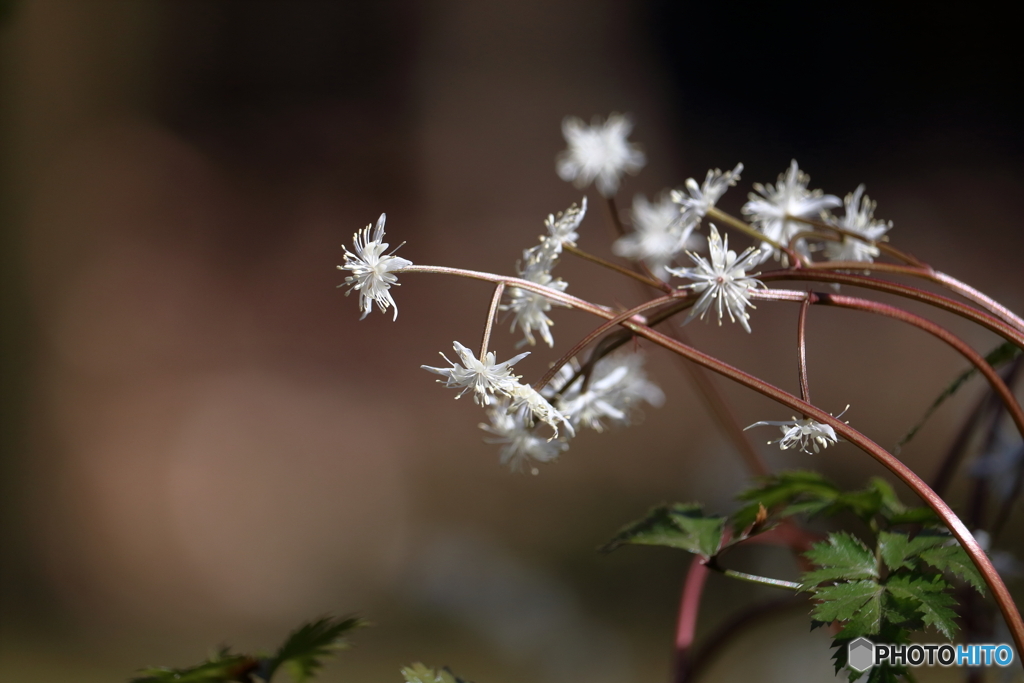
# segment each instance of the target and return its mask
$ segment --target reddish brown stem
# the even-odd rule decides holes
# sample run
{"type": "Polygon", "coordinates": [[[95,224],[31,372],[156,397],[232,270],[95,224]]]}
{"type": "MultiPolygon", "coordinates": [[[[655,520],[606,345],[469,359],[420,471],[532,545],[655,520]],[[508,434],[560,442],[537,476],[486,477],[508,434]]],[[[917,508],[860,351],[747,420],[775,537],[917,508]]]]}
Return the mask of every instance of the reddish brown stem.
{"type": "Polygon", "coordinates": [[[690,667],[689,655],[694,642],[701,598],[705,582],[709,571],[700,556],[694,554],[683,586],[676,632],[674,671],[674,683],[685,683],[690,667]]]}
{"type": "Polygon", "coordinates": [[[496,286],[489,309],[481,344],[481,349],[479,357],[482,360],[487,352],[493,325],[502,296],[505,287],[504,283],[499,282],[496,286]]]}
{"type": "Polygon", "coordinates": [[[897,295],[922,302],[958,315],[978,324],[1023,348],[1024,348],[1024,333],[1005,322],[989,314],[950,298],[905,285],[851,273],[836,273],[814,269],[802,268],[772,271],[760,274],[757,278],[764,282],[783,280],[828,282],[856,286],[897,295]]]}
{"type": "Polygon", "coordinates": [[[797,333],[798,355],[798,371],[800,383],[801,397],[804,401],[810,402],[809,385],[808,378],[806,352],[806,323],[807,311],[815,295],[809,292],[801,305],[798,320],[797,333]]]}
{"type": "Polygon", "coordinates": [[[627,321],[622,324],[640,336],[766,396],[795,411],[833,428],[837,434],[873,457],[915,492],[938,516],[958,540],[982,575],[1002,613],[1014,640],[1018,652],[1024,651],[1024,622],[1002,579],[983,550],[960,519],[942,499],[913,471],[879,445],[857,430],[826,412],[779,388],[648,327],[627,321]]]}

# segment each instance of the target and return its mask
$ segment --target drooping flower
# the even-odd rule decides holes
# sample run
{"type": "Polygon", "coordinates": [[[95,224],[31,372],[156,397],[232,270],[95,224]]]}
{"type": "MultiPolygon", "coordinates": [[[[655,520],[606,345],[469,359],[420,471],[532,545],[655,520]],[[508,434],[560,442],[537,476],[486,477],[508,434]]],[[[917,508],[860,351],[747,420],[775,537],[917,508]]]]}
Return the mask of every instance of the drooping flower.
{"type": "Polygon", "coordinates": [[[548,425],[553,431],[552,439],[559,437],[559,425],[563,425],[570,436],[575,436],[575,429],[566,416],[549,403],[545,397],[529,385],[517,383],[511,394],[512,398],[510,410],[525,409],[533,420],[538,420],[548,425]]]}
{"type": "MultiPolygon", "coordinates": [[[[792,218],[818,219],[823,211],[840,205],[841,201],[835,195],[825,195],[822,190],[808,190],[809,176],[800,170],[795,159],[787,171],[780,175],[775,186],[755,183],[753,187],[760,194],[750,193],[749,200],[742,208],[742,213],[750,217],[752,224],[767,237],[786,246],[794,236],[807,230],[809,226],[792,218]]],[[[768,250],[762,260],[773,254],[776,259],[784,256],[768,243],[764,243],[763,248],[768,250]]],[[[806,244],[801,240],[795,246],[797,251],[804,254],[808,253],[806,244]]]]}
{"type": "Polygon", "coordinates": [[[537,434],[533,426],[526,423],[530,420],[527,408],[510,411],[507,402],[502,401],[487,410],[489,423],[480,423],[480,428],[495,436],[484,440],[489,443],[502,444],[500,451],[500,462],[514,471],[520,470],[525,464],[531,461],[545,463],[553,460],[568,448],[568,444],[563,440],[547,439],[537,434]]]}
{"type": "Polygon", "coordinates": [[[680,221],[686,234],[698,227],[702,219],[724,194],[729,187],[735,186],[743,169],[743,163],[738,163],[732,171],[723,172],[719,169],[709,170],[703,183],[699,187],[693,178],[688,178],[685,184],[687,191],[673,190],[671,194],[672,201],[680,205],[681,215],[680,221]]]}
{"type": "Polygon", "coordinates": [[[459,398],[468,391],[473,390],[475,402],[480,405],[490,405],[495,395],[513,396],[519,386],[519,376],[513,374],[511,368],[515,364],[527,356],[529,352],[522,353],[502,363],[496,363],[495,352],[487,352],[483,359],[477,359],[474,353],[456,340],[452,345],[461,360],[461,364],[451,361],[443,353],[439,354],[453,367],[449,368],[437,368],[424,365],[421,368],[445,377],[445,387],[463,390],[455,398],[459,398]]]}
{"type": "Polygon", "coordinates": [[[678,253],[687,247],[693,229],[684,230],[680,220],[679,206],[669,197],[664,195],[654,203],[649,202],[643,195],[635,195],[632,207],[632,232],[619,238],[612,246],[613,254],[634,260],[642,260],[656,277],[663,280],[668,280],[666,268],[674,259],[678,253]]]}
{"type": "Polygon", "coordinates": [[[390,306],[395,308],[393,320],[397,319],[397,306],[389,290],[392,285],[398,286],[397,277],[394,272],[412,265],[412,261],[389,254],[384,254],[389,245],[383,242],[386,214],[381,213],[371,238],[369,225],[354,234],[355,254],[343,246],[345,263],[337,268],[352,272],[339,287],[347,285],[346,297],[354,290],[359,291],[362,314],[360,319],[364,319],[372,309],[372,303],[376,302],[382,313],[390,306]]]}
{"type": "Polygon", "coordinates": [[[844,235],[841,242],[826,242],[825,255],[831,260],[872,262],[880,253],[878,247],[871,243],[880,239],[892,227],[892,223],[874,219],[876,203],[863,194],[866,187],[861,183],[853,193],[847,195],[844,200],[845,214],[841,219],[833,218],[828,222],[843,229],[863,236],[867,241],[844,235]]]}
{"type": "Polygon", "coordinates": [[[582,426],[601,432],[611,424],[629,425],[632,415],[641,401],[656,407],[664,403],[664,394],[661,389],[648,380],[643,368],[643,355],[639,353],[620,353],[603,358],[595,365],[589,384],[585,387],[584,377],[578,377],[565,387],[579,368],[575,363],[564,365],[548,386],[549,397],[557,394],[556,405],[575,427],[582,426]]]}
{"type": "MultiPolygon", "coordinates": [[[[509,302],[500,306],[501,310],[513,311],[512,331],[519,327],[525,335],[519,346],[525,344],[536,345],[536,340],[532,331],[537,330],[547,345],[553,348],[553,338],[549,329],[554,323],[547,315],[554,303],[542,294],[517,287],[508,287],[509,302]]],[[[543,264],[535,262],[519,272],[521,278],[563,292],[568,284],[560,279],[554,279],[546,269],[542,268],[543,264]]]]}
{"type": "Polygon", "coordinates": [[[634,126],[627,116],[611,114],[603,124],[597,116],[590,127],[577,117],[567,117],[563,120],[562,129],[569,148],[558,155],[556,168],[559,176],[566,181],[572,181],[579,188],[585,187],[595,180],[598,191],[605,197],[616,195],[623,172],[635,174],[646,164],[646,157],[636,144],[628,143],[626,139],[634,126]]]}
{"type": "MultiPolygon", "coordinates": [[[[839,440],[832,426],[818,422],[810,418],[799,419],[795,415],[790,421],[759,421],[748,426],[743,431],[760,426],[776,426],[780,428],[782,436],[766,443],[778,443],[781,450],[787,450],[791,448],[798,447],[802,452],[810,454],[812,448],[815,455],[831,445],[836,444],[839,440]]],[[[841,417],[849,406],[836,417],[841,417]]]]}
{"type": "Polygon", "coordinates": [[[698,316],[702,319],[714,303],[720,325],[726,312],[732,322],[739,321],[747,332],[751,331],[748,321],[749,315],[745,310],[748,305],[755,308],[750,302],[749,295],[751,289],[765,284],[754,278],[758,273],[748,276],[745,270],[761,261],[761,250],[750,246],[739,256],[728,248],[728,236],[721,238],[716,228],[712,223],[708,240],[709,260],[690,251],[688,255],[696,266],[691,268],[667,269],[674,275],[696,281],[683,287],[702,294],[692,307],[686,322],[698,316]]]}

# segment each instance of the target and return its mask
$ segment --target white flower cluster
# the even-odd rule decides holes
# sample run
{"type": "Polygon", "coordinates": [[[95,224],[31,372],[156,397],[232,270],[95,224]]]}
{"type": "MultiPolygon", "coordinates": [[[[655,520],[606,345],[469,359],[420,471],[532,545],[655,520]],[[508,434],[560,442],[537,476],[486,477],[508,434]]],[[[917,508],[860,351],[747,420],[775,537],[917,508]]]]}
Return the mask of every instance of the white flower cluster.
{"type": "Polygon", "coordinates": [[[589,378],[579,373],[579,365],[574,362],[563,366],[549,385],[545,387],[538,403],[558,416],[549,421],[539,417],[530,403],[502,400],[488,408],[488,423],[479,424],[482,429],[493,436],[486,441],[501,445],[500,460],[514,470],[520,470],[529,463],[549,462],[568,449],[568,438],[582,427],[601,432],[612,425],[629,425],[641,401],[657,407],[665,401],[662,390],[648,380],[643,369],[643,357],[636,353],[610,355],[597,362],[589,378]],[[567,435],[546,439],[533,427],[536,420],[550,424],[556,421],[567,427],[567,435]]]}
{"type": "MultiPolygon", "coordinates": [[[[778,426],[783,435],[778,439],[766,443],[778,443],[781,450],[787,450],[791,448],[799,448],[802,452],[810,454],[812,448],[815,455],[831,445],[836,444],[839,440],[833,427],[827,424],[821,423],[809,418],[800,419],[795,416],[789,421],[760,421],[746,427],[743,431],[760,426],[778,426]]],[[[848,405],[836,418],[841,417],[849,409],[848,405]]]]}
{"type": "Polygon", "coordinates": [[[876,203],[864,195],[865,186],[861,184],[853,193],[847,195],[844,200],[845,214],[842,218],[828,217],[828,223],[844,230],[862,236],[869,242],[845,234],[839,242],[827,242],[825,248],[827,259],[840,261],[859,261],[872,262],[880,253],[878,247],[872,243],[881,240],[887,231],[892,228],[892,221],[884,222],[874,218],[876,203]]]}
{"type": "MultiPolygon", "coordinates": [[[[554,278],[551,273],[565,245],[575,246],[578,235],[577,230],[586,213],[587,201],[585,196],[579,206],[574,204],[567,210],[556,215],[549,215],[545,222],[548,234],[541,237],[540,244],[523,251],[523,260],[518,265],[519,278],[563,292],[568,284],[563,280],[554,278]]],[[[508,303],[501,304],[501,310],[511,311],[513,315],[511,330],[521,329],[525,337],[518,346],[537,344],[532,331],[537,330],[546,344],[552,348],[554,341],[550,329],[554,322],[546,315],[554,304],[546,297],[539,293],[511,286],[508,290],[508,303]]]]}

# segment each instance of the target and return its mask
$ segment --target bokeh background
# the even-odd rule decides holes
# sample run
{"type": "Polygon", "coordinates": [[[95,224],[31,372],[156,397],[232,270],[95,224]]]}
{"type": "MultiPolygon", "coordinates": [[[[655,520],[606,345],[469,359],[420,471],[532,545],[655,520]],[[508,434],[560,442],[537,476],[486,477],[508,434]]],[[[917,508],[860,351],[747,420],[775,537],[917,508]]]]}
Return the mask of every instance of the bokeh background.
{"type": "MultiPolygon", "coordinates": [[[[750,5],[592,0],[349,2],[226,0],[7,0],[0,5],[4,339],[0,679],[15,682],[124,680],[142,666],[193,664],[213,646],[272,647],[300,620],[356,612],[375,622],[325,674],[325,680],[396,681],[399,666],[422,659],[484,683],[587,680],[596,683],[667,679],[676,606],[688,557],[667,550],[630,548],[602,557],[595,548],[655,502],[699,499],[724,512],[749,477],[674,362],[654,351],[649,367],[667,393],[666,404],[629,429],[579,437],[562,459],[534,476],[506,472],[476,427],[480,409],[440,388],[420,368],[458,340],[476,343],[491,292],[483,285],[423,276],[402,278],[399,321],[375,314],[360,323],[356,303],[337,289],[342,242],[386,210],[390,238],[411,261],[507,272],[541,231],[543,218],[583,196],[553,172],[563,116],[630,112],[650,165],[624,185],[620,203],[744,161],[744,180],[721,204],[736,213],[752,181],[772,182],[795,156],[820,188],[841,196],[865,181],[896,244],[1023,311],[1020,199],[1024,194],[1020,111],[1015,102],[1023,78],[1008,24],[979,14],[903,14],[816,3],[750,5]]],[[[813,310],[809,367],[817,403],[846,416],[882,444],[893,444],[964,363],[919,332],[851,312],[813,310]]],[[[746,635],[708,671],[708,680],[832,680],[825,633],[808,634],[799,610],[746,635]]],[[[735,327],[690,326],[697,344],[784,387],[795,389],[795,307],[762,305],[754,314],[752,336],[735,327]]],[[[949,403],[903,456],[928,477],[982,386],[973,383],[949,403]]],[[[843,443],[818,457],[763,449],[773,468],[818,467],[850,487],[884,471],[843,443]]],[[[636,302],[635,288],[567,258],[558,268],[574,293],[614,305],[636,302]]],[[[712,578],[703,605],[702,632],[765,591],[712,578]]],[[[560,311],[554,353],[542,347],[518,367],[533,377],[594,321],[560,311]]],[[[790,417],[784,409],[719,382],[744,423],[790,417]]],[[[583,247],[609,256],[608,214],[590,189],[591,208],[580,233],[583,247]]],[[[795,576],[786,552],[762,548],[735,559],[750,570],[795,576]]],[[[937,316],[981,350],[997,343],[989,333],[937,316]]],[[[1000,542],[1004,550],[1021,550],[1019,510],[1000,542]]],[[[498,334],[500,356],[512,353],[515,337],[498,334]]],[[[967,468],[952,501],[962,507],[967,468]]]]}

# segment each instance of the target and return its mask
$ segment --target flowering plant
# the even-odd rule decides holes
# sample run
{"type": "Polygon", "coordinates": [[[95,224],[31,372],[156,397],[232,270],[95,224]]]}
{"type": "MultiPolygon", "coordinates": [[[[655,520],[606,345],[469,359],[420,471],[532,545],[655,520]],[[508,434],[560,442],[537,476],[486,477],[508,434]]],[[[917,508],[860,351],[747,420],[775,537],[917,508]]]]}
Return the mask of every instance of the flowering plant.
{"type": "MultiPolygon", "coordinates": [[[[614,114],[589,126],[574,117],[562,123],[568,148],[556,158],[557,175],[583,189],[594,183],[618,236],[611,251],[629,262],[613,263],[581,249],[588,198],[548,217],[539,243],[524,249],[515,276],[420,264],[386,253],[385,216],[355,234],[353,251],[344,251],[345,293],[358,292],[363,318],[377,305],[384,312],[395,304],[391,290],[405,275],[442,274],[489,282],[494,288],[478,350],[454,340],[454,361],[441,353],[448,367],[422,366],[459,397],[469,393],[484,412],[484,441],[498,445],[502,465],[536,473],[566,452],[577,432],[628,424],[643,406],[661,406],[665,395],[644,372],[642,354],[626,342],[642,338],[688,361],[689,374],[739,451],[756,483],[738,495],[742,506],[728,517],[706,513],[700,503],[663,504],[624,528],[605,546],[664,545],[694,554],[684,587],[676,644],[675,681],[693,680],[707,663],[708,651],[695,646],[694,632],[703,580],[708,571],[804,596],[813,625],[832,629],[837,673],[847,665],[845,644],[862,636],[907,643],[913,632],[931,628],[952,639],[960,617],[969,625],[979,621],[956,608],[955,591],[989,592],[1019,653],[1024,646],[1024,622],[987,550],[997,537],[1022,480],[1016,463],[1016,485],[1001,494],[1003,506],[993,520],[971,520],[971,530],[944,500],[951,472],[965,452],[954,447],[932,486],[858,427],[812,402],[806,351],[806,322],[811,306],[829,306],[881,315],[922,330],[962,355],[973,367],[935,402],[937,406],[973,372],[983,375],[999,408],[1024,435],[1024,413],[1010,388],[1024,350],[1024,320],[988,296],[889,244],[890,223],[875,218],[875,205],[860,186],[843,199],[814,188],[795,160],[774,184],[757,184],[737,213],[728,213],[717,205],[741,179],[742,163],[729,171],[709,170],[702,184],[691,178],[653,203],[639,195],[626,222],[614,201],[624,175],[638,173],[647,157],[627,138],[633,128],[629,117],[614,114]],[[796,355],[799,396],[781,389],[690,344],[683,326],[697,318],[738,324],[750,334],[756,325],[755,302],[758,317],[789,304],[798,306],[796,355]],[[888,482],[876,477],[862,490],[844,491],[814,472],[771,472],[748,437],[759,427],[778,427],[782,435],[767,443],[825,457],[843,440],[877,460],[921,498],[922,506],[901,503],[888,482]],[[489,345],[496,320],[505,312],[521,346],[555,345],[552,317],[558,308],[574,308],[597,317],[601,323],[555,358],[544,375],[527,384],[514,368],[529,352],[500,361],[489,345]],[[599,304],[568,291],[568,283],[553,272],[565,256],[580,258],[631,281],[645,293],[645,302],[628,309],[599,304]],[[727,569],[724,558],[731,549],[756,539],[790,548],[805,570],[798,583],[727,569]],[[903,299],[952,313],[999,335],[1005,342],[985,356],[931,319],[889,303],[844,292],[843,285],[903,299]],[[772,399],[790,411],[790,420],[756,420],[745,429],[706,372],[710,371],[772,399]],[[805,525],[806,518],[841,513],[860,521],[857,528],[819,536],[805,525]],[[751,242],[740,254],[730,248],[728,231],[751,242]],[[827,285],[826,291],[784,286],[796,282],[827,285]],[[930,287],[902,284],[896,276],[930,287]]],[[[403,671],[407,681],[459,680],[452,674],[417,665],[403,671]]],[[[880,681],[910,676],[904,667],[886,664],[871,669],[867,680],[880,681]]],[[[964,430],[988,429],[992,423],[975,412],[964,430]]],[[[986,603],[971,599],[966,607],[984,611],[986,603]]],[[[863,674],[850,669],[851,681],[863,674]]]]}

